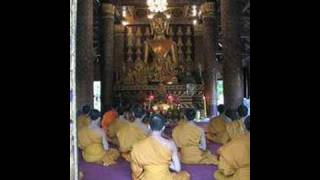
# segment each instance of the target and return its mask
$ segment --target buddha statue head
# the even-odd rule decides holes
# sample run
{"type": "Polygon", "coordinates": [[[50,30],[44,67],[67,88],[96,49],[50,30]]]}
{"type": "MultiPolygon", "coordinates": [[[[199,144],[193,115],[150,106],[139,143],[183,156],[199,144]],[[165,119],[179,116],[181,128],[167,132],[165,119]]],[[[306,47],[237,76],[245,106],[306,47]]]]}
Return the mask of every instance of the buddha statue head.
{"type": "Polygon", "coordinates": [[[158,13],[154,15],[150,23],[151,29],[151,33],[154,37],[154,39],[161,39],[165,38],[165,34],[168,34],[169,27],[169,23],[167,18],[165,14],[163,13],[158,13]]]}

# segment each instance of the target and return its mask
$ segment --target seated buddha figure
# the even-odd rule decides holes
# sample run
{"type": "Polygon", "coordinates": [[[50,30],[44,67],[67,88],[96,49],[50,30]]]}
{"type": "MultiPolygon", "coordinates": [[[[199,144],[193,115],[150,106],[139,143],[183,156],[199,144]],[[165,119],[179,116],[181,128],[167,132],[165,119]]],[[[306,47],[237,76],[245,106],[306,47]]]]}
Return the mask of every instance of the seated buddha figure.
{"type": "Polygon", "coordinates": [[[149,59],[152,55],[152,61],[150,65],[152,69],[154,69],[155,73],[154,80],[165,82],[175,81],[176,78],[174,74],[172,74],[171,68],[177,66],[177,53],[176,55],[177,50],[176,43],[170,39],[166,39],[165,35],[168,31],[169,27],[169,23],[166,16],[162,13],[156,13],[153,17],[150,23],[151,31],[152,36],[153,34],[153,39],[145,41],[145,47],[144,62],[147,63],[149,59]]]}

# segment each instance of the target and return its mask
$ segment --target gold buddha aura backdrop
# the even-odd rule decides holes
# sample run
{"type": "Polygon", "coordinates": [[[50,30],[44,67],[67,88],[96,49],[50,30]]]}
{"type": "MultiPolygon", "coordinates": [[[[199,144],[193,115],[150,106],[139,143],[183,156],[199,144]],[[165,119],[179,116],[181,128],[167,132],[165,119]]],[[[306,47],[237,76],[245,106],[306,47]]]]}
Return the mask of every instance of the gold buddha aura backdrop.
{"type": "Polygon", "coordinates": [[[70,120],[71,118],[70,127],[70,180],[78,180],[78,165],[77,142],[77,138],[76,136],[77,132],[76,125],[76,82],[75,78],[76,74],[76,67],[75,63],[76,59],[76,40],[75,42],[76,36],[76,24],[77,4],[77,0],[70,0],[70,120]]]}

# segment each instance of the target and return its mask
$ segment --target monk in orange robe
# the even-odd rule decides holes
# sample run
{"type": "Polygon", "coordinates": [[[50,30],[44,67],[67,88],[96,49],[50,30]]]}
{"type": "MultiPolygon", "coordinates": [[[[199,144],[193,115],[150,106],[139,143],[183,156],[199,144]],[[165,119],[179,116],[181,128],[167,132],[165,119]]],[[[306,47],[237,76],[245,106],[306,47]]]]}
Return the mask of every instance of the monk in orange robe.
{"type": "Polygon", "coordinates": [[[227,131],[230,138],[231,139],[238,137],[245,133],[246,130],[245,129],[244,120],[248,113],[248,108],[246,106],[242,105],[241,104],[238,108],[238,118],[233,121],[229,123],[226,123],[226,131],[227,131]]]}
{"type": "Polygon", "coordinates": [[[99,164],[103,164],[104,166],[108,166],[116,163],[116,161],[120,154],[119,153],[116,149],[109,148],[109,145],[106,138],[106,134],[104,132],[100,127],[100,112],[97,110],[92,110],[90,113],[90,124],[88,127],[84,127],[78,131],[78,145],[82,152],[83,159],[87,162],[95,163],[99,164]]]}
{"type": "Polygon", "coordinates": [[[238,137],[233,138],[232,140],[218,149],[219,159],[218,166],[218,170],[214,174],[214,178],[217,180],[250,180],[250,116],[245,121],[246,133],[242,134],[238,137]]]}
{"type": "Polygon", "coordinates": [[[140,107],[137,107],[132,109],[130,113],[126,114],[129,116],[125,119],[128,119],[128,123],[123,126],[117,133],[116,135],[119,143],[119,150],[121,153],[122,157],[128,161],[130,161],[130,153],[134,144],[146,138],[148,134],[141,128],[135,123],[136,119],[136,117],[141,111],[140,107]]]}
{"type": "Polygon", "coordinates": [[[162,133],[165,127],[165,122],[164,118],[160,115],[155,114],[150,119],[150,127],[152,131],[150,136],[143,140],[133,145],[131,153],[131,161],[132,179],[135,180],[190,180],[190,174],[185,171],[181,171],[181,166],[176,146],[172,140],[169,140],[162,137],[162,133]],[[171,172],[171,170],[175,172],[171,172]]]}
{"type": "Polygon", "coordinates": [[[219,116],[217,116],[211,119],[208,125],[207,139],[220,144],[224,144],[229,141],[230,138],[226,129],[226,123],[231,122],[231,119],[224,114],[225,112],[225,108],[222,104],[218,106],[219,116]]]}
{"type": "Polygon", "coordinates": [[[108,136],[108,141],[115,145],[119,146],[119,142],[117,137],[116,135],[122,127],[123,127],[128,124],[128,121],[125,119],[124,114],[125,113],[124,108],[119,107],[117,111],[118,111],[119,116],[115,120],[110,123],[106,130],[107,138],[108,136]]]}
{"type": "Polygon", "coordinates": [[[181,162],[188,164],[217,164],[217,157],[207,150],[204,130],[196,125],[193,121],[195,118],[196,113],[194,109],[187,109],[185,113],[185,120],[180,122],[173,130],[172,136],[174,141],[181,150],[181,162]]]}

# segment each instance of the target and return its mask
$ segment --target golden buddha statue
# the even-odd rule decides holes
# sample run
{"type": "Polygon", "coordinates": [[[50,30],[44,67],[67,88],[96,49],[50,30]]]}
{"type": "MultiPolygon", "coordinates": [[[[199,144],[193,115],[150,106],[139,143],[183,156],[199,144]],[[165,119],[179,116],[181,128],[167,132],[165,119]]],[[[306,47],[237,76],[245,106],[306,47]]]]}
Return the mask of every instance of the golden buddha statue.
{"type": "Polygon", "coordinates": [[[145,47],[144,62],[150,65],[154,72],[155,73],[153,81],[157,81],[167,83],[174,81],[175,83],[176,79],[175,74],[172,74],[172,68],[176,67],[177,65],[176,43],[170,39],[166,39],[165,35],[169,32],[169,23],[166,16],[162,13],[156,13],[150,23],[151,29],[151,33],[154,39],[145,41],[145,47]],[[149,62],[150,52],[153,58],[150,64],[150,60],[149,62]]]}

